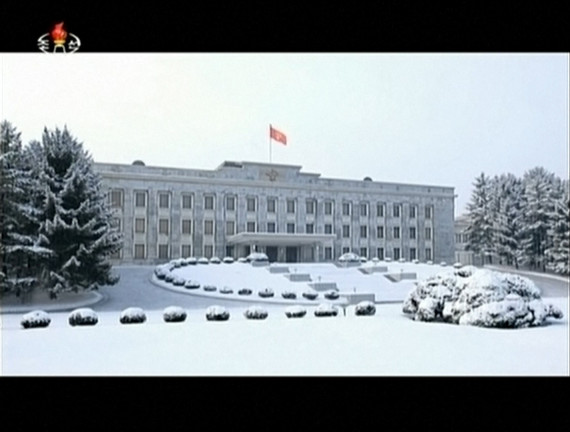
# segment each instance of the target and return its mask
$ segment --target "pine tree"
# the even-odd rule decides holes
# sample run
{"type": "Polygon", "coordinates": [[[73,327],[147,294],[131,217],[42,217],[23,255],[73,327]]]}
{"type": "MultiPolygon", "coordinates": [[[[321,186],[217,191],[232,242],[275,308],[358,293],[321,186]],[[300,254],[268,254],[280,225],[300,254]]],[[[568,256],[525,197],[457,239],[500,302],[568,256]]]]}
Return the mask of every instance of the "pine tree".
{"type": "Polygon", "coordinates": [[[570,248],[570,200],[569,181],[567,180],[561,183],[562,194],[556,201],[554,210],[552,214],[552,226],[548,233],[552,238],[552,246],[546,250],[546,254],[548,261],[547,267],[558,273],[567,275],[570,274],[569,250],[570,248]]]}
{"type": "Polygon", "coordinates": [[[111,224],[112,214],[102,191],[100,177],[94,172],[90,155],[84,150],[82,144],[72,137],[66,128],[62,131],[56,128],[54,132],[44,129],[41,146],[35,151],[41,151],[44,160],[41,177],[46,186],[46,199],[44,205],[40,233],[46,237],[53,253],[48,262],[43,278],[45,287],[53,299],[62,292],[97,289],[100,285],[113,284],[119,280],[111,274],[110,255],[118,251],[122,245],[122,236],[111,224]]]}
{"type": "Polygon", "coordinates": [[[474,188],[471,199],[467,206],[468,211],[469,225],[466,231],[469,239],[466,245],[466,249],[482,255],[483,260],[493,252],[494,244],[494,234],[492,214],[492,205],[490,183],[489,177],[483,173],[475,179],[474,188]]]}

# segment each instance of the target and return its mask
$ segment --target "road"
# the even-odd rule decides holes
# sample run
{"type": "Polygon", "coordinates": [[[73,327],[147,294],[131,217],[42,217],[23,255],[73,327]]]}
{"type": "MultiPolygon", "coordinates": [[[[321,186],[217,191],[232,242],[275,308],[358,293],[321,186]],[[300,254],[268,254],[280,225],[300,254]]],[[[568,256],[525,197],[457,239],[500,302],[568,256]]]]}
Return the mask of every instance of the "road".
{"type": "Polygon", "coordinates": [[[508,267],[492,266],[486,266],[485,268],[498,271],[519,274],[532,280],[540,289],[543,297],[568,297],[570,288],[570,278],[565,278],[561,276],[557,276],[548,274],[542,274],[534,272],[520,271],[508,267]]]}

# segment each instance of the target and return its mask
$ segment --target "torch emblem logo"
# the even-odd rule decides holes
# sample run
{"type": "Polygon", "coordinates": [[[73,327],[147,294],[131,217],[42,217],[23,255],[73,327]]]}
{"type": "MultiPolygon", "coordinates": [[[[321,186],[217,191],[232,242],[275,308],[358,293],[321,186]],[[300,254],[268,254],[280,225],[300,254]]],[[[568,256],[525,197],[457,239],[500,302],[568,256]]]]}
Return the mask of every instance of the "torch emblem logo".
{"type": "Polygon", "coordinates": [[[38,47],[42,52],[47,53],[53,52],[54,53],[59,52],[68,53],[72,53],[78,50],[81,44],[79,38],[75,35],[66,31],[63,27],[64,23],[62,22],[55,25],[51,32],[43,34],[38,40],[38,47]]]}

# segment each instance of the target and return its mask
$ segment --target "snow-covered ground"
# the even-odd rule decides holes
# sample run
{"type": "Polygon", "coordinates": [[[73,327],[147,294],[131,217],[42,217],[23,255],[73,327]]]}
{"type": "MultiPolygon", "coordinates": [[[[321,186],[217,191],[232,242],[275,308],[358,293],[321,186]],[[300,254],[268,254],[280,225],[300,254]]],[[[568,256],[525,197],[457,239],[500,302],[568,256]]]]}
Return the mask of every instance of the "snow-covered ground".
{"type": "MultiPolygon", "coordinates": [[[[206,284],[232,287],[234,294],[206,293],[199,289],[201,296],[210,295],[214,306],[219,299],[234,295],[240,288],[252,288],[253,294],[229,308],[229,321],[206,321],[206,309],[189,309],[185,322],[165,323],[162,309],[146,310],[147,320],[141,324],[119,324],[120,312],[98,312],[98,325],[88,327],[71,327],[68,322],[69,312],[52,312],[49,328],[22,329],[20,325],[21,314],[2,314],[2,375],[309,375],[404,375],[424,376],[463,375],[549,375],[568,376],[568,298],[545,298],[544,302],[553,303],[563,311],[564,318],[536,328],[502,330],[450,324],[417,322],[404,315],[401,303],[377,304],[375,316],[354,316],[354,306],[348,306],[345,314],[339,302],[339,314],[335,317],[314,317],[314,310],[324,299],[308,302],[304,299],[284,301],[278,291],[296,285],[298,290],[307,289],[306,283],[289,281],[283,274],[272,274],[265,268],[236,263],[228,264],[180,267],[174,271],[206,284]],[[259,303],[269,314],[264,320],[247,320],[243,312],[254,303],[259,303]],[[304,318],[287,318],[284,311],[292,304],[300,304],[308,310],[304,318]],[[279,303],[269,303],[257,296],[257,291],[271,286],[279,303]]],[[[311,274],[313,280],[334,281],[341,292],[373,292],[377,301],[402,300],[413,286],[413,281],[391,282],[380,273],[364,274],[356,268],[345,269],[323,264],[300,264],[291,266],[292,272],[311,274]]],[[[444,267],[407,263],[379,263],[389,267],[388,273],[415,271],[420,279],[439,271],[454,271],[451,266],[444,267]]]]}

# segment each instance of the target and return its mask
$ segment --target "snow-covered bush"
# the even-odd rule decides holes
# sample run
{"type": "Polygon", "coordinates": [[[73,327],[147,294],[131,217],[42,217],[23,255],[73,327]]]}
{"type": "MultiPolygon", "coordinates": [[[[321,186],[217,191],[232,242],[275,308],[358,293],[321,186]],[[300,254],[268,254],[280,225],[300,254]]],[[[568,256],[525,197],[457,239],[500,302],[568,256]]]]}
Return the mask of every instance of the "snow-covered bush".
{"type": "Polygon", "coordinates": [[[264,253],[258,252],[254,252],[252,253],[246,257],[246,261],[249,262],[268,262],[268,256],[264,253]]]}
{"type": "Polygon", "coordinates": [[[197,263],[197,258],[195,257],[189,257],[185,259],[187,265],[196,265],[197,263]]]}
{"type": "Polygon", "coordinates": [[[166,322],[182,322],[186,320],[187,315],[186,311],[182,308],[178,306],[171,306],[164,309],[163,314],[163,320],[166,322]]]}
{"type": "Polygon", "coordinates": [[[403,257],[398,260],[400,263],[405,263],[405,257],[404,259],[403,257]]]}
{"type": "Polygon", "coordinates": [[[96,325],[98,322],[98,317],[96,313],[92,309],[88,308],[80,308],[71,312],[68,317],[68,321],[71,326],[96,325]]]}
{"type": "Polygon", "coordinates": [[[177,276],[175,276],[172,282],[173,285],[178,286],[184,286],[186,282],[186,281],[183,277],[177,276]]]}
{"type": "Polygon", "coordinates": [[[431,265],[433,265],[433,261],[429,260],[426,262],[426,264],[431,265]]]}
{"type": "Polygon", "coordinates": [[[30,312],[23,315],[21,319],[21,326],[26,329],[31,328],[39,328],[48,327],[51,321],[51,319],[48,314],[44,311],[40,310],[36,310],[30,312]]]}
{"type": "Polygon", "coordinates": [[[196,289],[200,288],[200,283],[194,280],[187,280],[184,285],[186,289],[196,289]]]}
{"type": "Polygon", "coordinates": [[[248,319],[251,319],[258,320],[267,318],[268,314],[267,310],[259,306],[251,306],[244,312],[244,316],[248,319]]]}
{"type": "Polygon", "coordinates": [[[233,289],[229,288],[231,287],[223,286],[219,291],[220,293],[225,294],[229,294],[233,293],[233,289]]]}
{"type": "Polygon", "coordinates": [[[229,264],[234,263],[234,258],[232,257],[227,256],[225,257],[224,257],[222,261],[223,261],[223,263],[229,264]]]}
{"type": "Polygon", "coordinates": [[[220,258],[218,257],[214,257],[210,258],[209,262],[212,264],[220,264],[221,262],[220,258]]]}
{"type": "Polygon", "coordinates": [[[304,308],[300,306],[294,305],[296,306],[290,306],[285,309],[285,315],[289,318],[300,318],[305,316],[307,312],[308,311],[304,308]]]}
{"type": "Polygon", "coordinates": [[[347,252],[349,253],[342,254],[338,259],[339,262],[360,262],[360,257],[356,254],[351,252],[347,252]]]}
{"type": "Polygon", "coordinates": [[[384,261],[387,262],[392,262],[392,258],[390,257],[385,257],[384,261]]]}
{"type": "Polygon", "coordinates": [[[154,272],[157,278],[163,280],[169,272],[169,270],[168,266],[164,265],[160,265],[155,268],[154,272]]]}
{"type": "Polygon", "coordinates": [[[169,272],[165,275],[164,281],[165,280],[167,282],[172,283],[175,277],[176,276],[169,272]]]}
{"type": "Polygon", "coordinates": [[[360,316],[370,316],[375,314],[376,310],[374,303],[370,301],[363,301],[358,303],[355,307],[355,315],[360,316]]]}
{"type": "Polygon", "coordinates": [[[203,290],[209,292],[213,292],[217,290],[217,287],[213,285],[204,285],[203,288],[203,290]]]}
{"type": "Polygon", "coordinates": [[[380,261],[381,260],[377,257],[373,257],[371,261],[375,264],[379,263],[380,261]]]}
{"type": "Polygon", "coordinates": [[[247,259],[245,257],[241,257],[237,259],[238,263],[247,263],[247,259]]]}
{"type": "Polygon", "coordinates": [[[407,296],[403,304],[403,312],[420,321],[442,321],[457,324],[465,324],[489,327],[513,328],[539,326],[549,317],[561,319],[562,313],[558,308],[543,303],[540,295],[540,291],[530,279],[512,274],[495,272],[470,266],[465,266],[452,272],[440,273],[417,283],[416,287],[407,296]]]}
{"type": "Polygon", "coordinates": [[[144,311],[140,308],[136,307],[130,307],[123,310],[120,315],[120,320],[119,318],[121,324],[142,323],[146,322],[146,315],[144,311]]]}
{"type": "Polygon", "coordinates": [[[322,303],[315,309],[314,314],[317,317],[322,317],[337,316],[338,314],[338,308],[333,305],[329,303],[322,303]]]}
{"type": "Polygon", "coordinates": [[[447,264],[445,261],[442,261],[440,264],[440,266],[444,267],[448,265],[447,264]]]}
{"type": "Polygon", "coordinates": [[[215,305],[207,308],[206,313],[206,319],[209,321],[225,321],[229,319],[230,315],[229,311],[224,307],[215,305]]]}
{"type": "Polygon", "coordinates": [[[243,288],[238,291],[239,296],[240,295],[250,295],[252,294],[252,290],[248,288],[243,288]]]}
{"type": "Polygon", "coordinates": [[[208,258],[204,257],[200,257],[197,261],[198,264],[209,264],[209,262],[208,258]]]}
{"type": "Polygon", "coordinates": [[[332,289],[330,290],[329,290],[324,293],[324,297],[329,300],[335,300],[339,298],[339,294],[336,290],[332,289]]]}
{"type": "Polygon", "coordinates": [[[413,260],[412,261],[413,264],[418,264],[419,262],[419,260],[417,259],[415,259],[413,260]]]}
{"type": "Polygon", "coordinates": [[[285,299],[296,299],[297,296],[295,292],[286,290],[284,290],[283,292],[282,290],[281,296],[285,299]]]}
{"type": "Polygon", "coordinates": [[[274,295],[274,291],[270,288],[266,288],[264,289],[259,291],[258,294],[260,297],[264,298],[273,297],[274,295]]]}
{"type": "Polygon", "coordinates": [[[302,295],[303,297],[309,300],[315,300],[318,296],[318,292],[312,289],[308,289],[304,291],[303,290],[302,295]]]}
{"type": "Polygon", "coordinates": [[[463,265],[463,264],[459,262],[455,262],[453,265],[453,266],[455,269],[459,269],[464,266],[463,265]]]}

